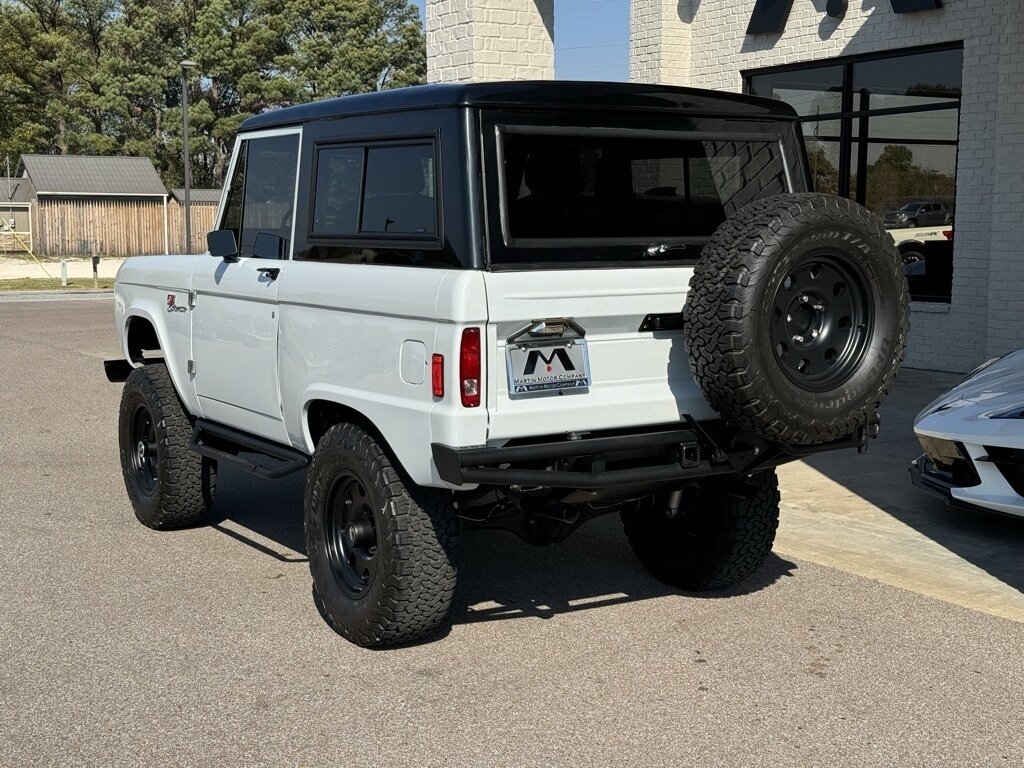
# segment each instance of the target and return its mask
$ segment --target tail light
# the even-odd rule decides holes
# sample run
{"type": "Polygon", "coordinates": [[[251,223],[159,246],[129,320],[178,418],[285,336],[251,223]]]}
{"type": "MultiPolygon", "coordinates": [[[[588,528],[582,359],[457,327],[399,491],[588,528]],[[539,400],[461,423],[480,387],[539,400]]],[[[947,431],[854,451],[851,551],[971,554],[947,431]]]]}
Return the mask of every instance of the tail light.
{"type": "Polygon", "coordinates": [[[440,398],[444,398],[444,357],[440,354],[433,354],[431,368],[433,395],[440,398]]]}
{"type": "Polygon", "coordinates": [[[954,231],[952,230],[944,230],[942,233],[944,237],[948,240],[952,241],[954,236],[954,231]]]}
{"type": "Polygon", "coordinates": [[[481,334],[479,328],[468,328],[463,330],[460,349],[460,358],[459,373],[461,400],[464,407],[478,407],[481,403],[481,334]]]}

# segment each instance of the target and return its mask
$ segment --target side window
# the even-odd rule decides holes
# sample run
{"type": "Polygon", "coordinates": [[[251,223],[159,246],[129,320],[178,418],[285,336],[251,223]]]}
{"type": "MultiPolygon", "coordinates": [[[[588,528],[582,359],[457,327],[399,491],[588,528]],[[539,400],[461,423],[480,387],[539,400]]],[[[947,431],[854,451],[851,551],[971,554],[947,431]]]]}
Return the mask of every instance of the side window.
{"type": "Polygon", "coordinates": [[[235,232],[241,257],[251,257],[257,236],[264,233],[278,236],[284,243],[283,252],[287,253],[287,245],[291,235],[299,141],[298,134],[245,140],[242,144],[235,172],[230,185],[222,227],[235,232]]]}
{"type": "Polygon", "coordinates": [[[315,197],[311,234],[313,238],[377,239],[381,236],[430,237],[437,234],[436,180],[433,142],[415,144],[324,147],[317,154],[315,197]]]}
{"type": "Polygon", "coordinates": [[[392,146],[372,147],[367,150],[361,231],[367,233],[434,235],[436,227],[436,208],[434,194],[434,152],[431,144],[419,144],[408,146],[392,146]]]}
{"type": "Polygon", "coordinates": [[[316,237],[327,237],[358,234],[360,195],[363,172],[364,149],[360,147],[325,148],[318,153],[312,234],[316,237]]]}

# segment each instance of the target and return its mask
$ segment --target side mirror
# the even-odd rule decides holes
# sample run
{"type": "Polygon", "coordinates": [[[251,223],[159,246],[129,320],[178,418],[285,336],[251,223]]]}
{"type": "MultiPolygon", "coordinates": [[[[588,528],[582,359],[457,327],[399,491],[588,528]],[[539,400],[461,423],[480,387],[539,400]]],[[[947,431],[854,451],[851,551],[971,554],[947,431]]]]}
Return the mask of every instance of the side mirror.
{"type": "Polygon", "coordinates": [[[230,230],[218,230],[207,233],[207,245],[211,256],[222,259],[229,262],[238,260],[238,248],[234,232],[230,230]]]}
{"type": "Polygon", "coordinates": [[[259,233],[256,237],[253,249],[253,255],[255,258],[274,259],[281,259],[285,257],[286,244],[286,240],[276,235],[268,233],[259,233]]]}

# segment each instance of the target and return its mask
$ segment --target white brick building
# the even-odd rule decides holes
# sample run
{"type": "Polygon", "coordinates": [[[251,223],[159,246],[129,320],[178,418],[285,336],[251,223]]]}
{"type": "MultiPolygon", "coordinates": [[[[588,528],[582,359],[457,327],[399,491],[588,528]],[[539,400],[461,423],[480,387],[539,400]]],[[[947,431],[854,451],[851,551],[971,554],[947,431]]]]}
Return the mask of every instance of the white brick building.
{"type": "MultiPolygon", "coordinates": [[[[1019,0],[855,0],[633,0],[631,10],[630,80],[736,91],[745,90],[791,101],[804,116],[808,149],[825,170],[814,175],[821,185],[858,199],[882,214],[902,202],[917,204],[935,199],[956,211],[952,278],[936,289],[929,260],[927,300],[914,301],[909,366],[963,372],[990,356],[1024,346],[1024,14],[1019,0]]],[[[430,80],[553,78],[554,74],[553,0],[429,0],[427,8],[428,68],[430,80]]]]}

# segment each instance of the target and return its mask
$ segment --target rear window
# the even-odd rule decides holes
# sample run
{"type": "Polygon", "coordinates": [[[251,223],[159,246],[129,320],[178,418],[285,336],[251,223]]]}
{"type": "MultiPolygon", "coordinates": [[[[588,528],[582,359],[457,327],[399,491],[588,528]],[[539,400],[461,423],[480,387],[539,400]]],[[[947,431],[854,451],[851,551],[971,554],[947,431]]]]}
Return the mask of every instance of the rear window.
{"type": "MultiPolygon", "coordinates": [[[[643,131],[570,133],[565,131],[523,132],[506,130],[498,134],[503,192],[503,226],[509,260],[536,262],[562,258],[553,249],[568,245],[594,245],[593,258],[601,259],[600,246],[631,245],[690,245],[663,251],[664,259],[693,259],[712,233],[729,215],[759,197],[789,190],[779,141],[711,138],[645,136],[643,131]],[[520,249],[537,249],[526,255],[520,249]]],[[[646,258],[646,248],[633,248],[637,259],[646,258]]],[[[621,260],[622,249],[617,249],[616,260],[621,260]]]]}

